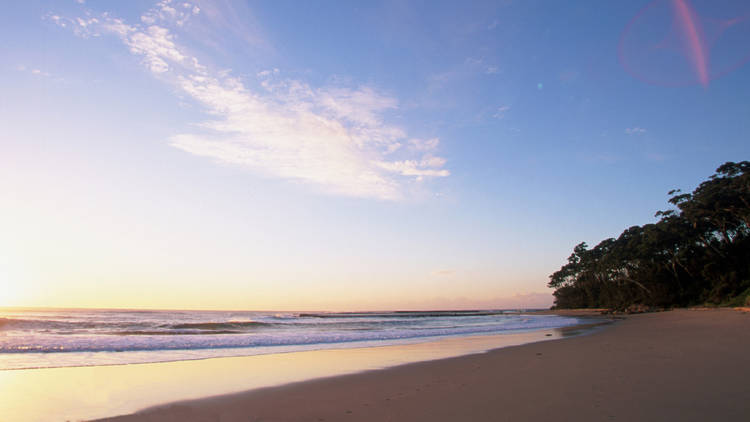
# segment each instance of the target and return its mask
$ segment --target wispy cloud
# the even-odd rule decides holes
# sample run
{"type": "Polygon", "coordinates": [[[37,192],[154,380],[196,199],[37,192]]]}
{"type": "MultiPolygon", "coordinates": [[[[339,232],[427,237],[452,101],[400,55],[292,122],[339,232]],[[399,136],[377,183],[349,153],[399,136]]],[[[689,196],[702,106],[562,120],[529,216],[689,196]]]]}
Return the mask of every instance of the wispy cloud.
{"type": "Polygon", "coordinates": [[[196,130],[171,136],[169,144],[188,153],[247,168],[265,176],[297,181],[316,186],[327,193],[383,199],[403,198],[406,184],[428,178],[449,176],[449,171],[442,168],[447,160],[434,154],[439,142],[437,138],[425,141],[410,139],[404,129],[386,121],[385,114],[398,108],[398,100],[369,86],[333,86],[313,87],[303,81],[285,78],[278,69],[259,72],[257,76],[260,89],[250,89],[245,82],[226,71],[214,71],[189,53],[187,47],[179,44],[173,31],[185,28],[188,21],[201,13],[201,9],[193,4],[163,0],[141,16],[141,23],[128,23],[107,13],[95,14],[88,12],[82,18],[65,18],[55,15],[47,16],[50,20],[82,37],[113,35],[119,38],[132,54],[140,58],[145,68],[161,80],[173,84],[179,92],[203,106],[210,118],[195,124],[196,130]],[[400,148],[407,141],[411,148],[400,148]]]}
{"type": "Polygon", "coordinates": [[[417,151],[431,151],[436,149],[439,145],[439,138],[421,139],[417,139],[415,138],[408,141],[410,149],[417,151]]]}
{"type": "Polygon", "coordinates": [[[643,134],[647,132],[646,129],[639,127],[630,127],[632,128],[627,128],[625,129],[625,133],[629,135],[639,135],[643,134]]]}
{"type": "Polygon", "coordinates": [[[500,68],[496,65],[491,63],[487,63],[485,59],[481,57],[467,57],[464,61],[463,65],[464,71],[467,71],[471,73],[482,73],[486,75],[494,75],[500,73],[500,68]]]}
{"type": "Polygon", "coordinates": [[[52,75],[48,72],[35,68],[28,67],[24,65],[20,65],[15,68],[20,72],[23,72],[31,74],[37,76],[47,77],[51,77],[52,75]]]}
{"type": "Polygon", "coordinates": [[[512,107],[505,105],[499,107],[493,115],[493,117],[500,119],[501,119],[505,117],[505,113],[511,109],[511,108],[512,107]]]}
{"type": "Polygon", "coordinates": [[[155,6],[140,17],[141,21],[146,24],[151,25],[160,21],[165,22],[170,22],[178,26],[183,26],[189,20],[191,16],[198,15],[201,10],[199,6],[185,2],[181,3],[170,0],[160,0],[155,6]]]}
{"type": "Polygon", "coordinates": [[[23,64],[16,66],[15,70],[31,75],[36,77],[43,78],[56,82],[60,82],[64,83],[66,80],[59,76],[42,69],[32,66],[28,66],[23,64]]]}

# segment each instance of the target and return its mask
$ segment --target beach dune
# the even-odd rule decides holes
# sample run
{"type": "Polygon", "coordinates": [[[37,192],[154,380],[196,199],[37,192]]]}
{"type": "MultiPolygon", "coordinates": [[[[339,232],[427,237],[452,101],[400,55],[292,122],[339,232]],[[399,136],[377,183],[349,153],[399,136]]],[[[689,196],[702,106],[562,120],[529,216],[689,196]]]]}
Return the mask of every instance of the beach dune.
{"type": "Polygon", "coordinates": [[[495,350],[486,353],[405,365],[387,369],[310,381],[230,395],[165,405],[130,415],[104,419],[108,421],[400,421],[663,421],[750,420],[750,313],[727,309],[714,310],[680,310],[629,316],[613,325],[586,335],[495,350]]]}

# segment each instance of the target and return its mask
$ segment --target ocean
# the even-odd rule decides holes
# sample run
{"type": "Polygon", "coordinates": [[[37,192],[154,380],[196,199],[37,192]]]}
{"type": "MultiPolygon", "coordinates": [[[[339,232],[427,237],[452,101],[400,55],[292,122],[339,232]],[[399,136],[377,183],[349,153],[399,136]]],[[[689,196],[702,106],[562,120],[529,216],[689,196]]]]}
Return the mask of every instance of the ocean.
{"type": "Polygon", "coordinates": [[[558,316],[525,314],[517,310],[366,312],[349,313],[305,312],[111,310],[0,310],[0,370],[151,363],[236,356],[244,356],[337,348],[367,347],[414,343],[449,337],[513,333],[570,326],[580,323],[578,319],[558,316]]]}

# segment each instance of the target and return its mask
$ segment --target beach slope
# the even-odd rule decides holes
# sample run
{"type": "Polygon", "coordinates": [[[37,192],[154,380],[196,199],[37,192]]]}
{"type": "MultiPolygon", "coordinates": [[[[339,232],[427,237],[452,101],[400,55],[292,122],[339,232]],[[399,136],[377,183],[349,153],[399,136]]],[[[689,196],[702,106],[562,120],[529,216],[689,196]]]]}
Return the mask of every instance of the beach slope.
{"type": "Polygon", "coordinates": [[[750,420],[750,313],[721,308],[717,310],[686,310],[634,315],[592,334],[495,350],[487,353],[406,365],[388,369],[316,380],[224,396],[166,405],[130,415],[106,419],[110,421],[409,421],[604,421],[611,420],[642,421],[661,421],[750,420]]]}

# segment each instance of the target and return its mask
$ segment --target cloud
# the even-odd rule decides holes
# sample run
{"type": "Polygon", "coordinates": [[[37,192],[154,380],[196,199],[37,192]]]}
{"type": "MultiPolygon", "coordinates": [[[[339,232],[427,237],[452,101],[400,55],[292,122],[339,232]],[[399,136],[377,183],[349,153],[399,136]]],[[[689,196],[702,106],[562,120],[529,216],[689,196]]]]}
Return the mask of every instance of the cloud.
{"type": "Polygon", "coordinates": [[[255,57],[274,55],[273,48],[268,43],[261,30],[261,23],[251,10],[247,2],[240,2],[231,0],[200,1],[200,19],[192,20],[190,24],[190,36],[215,51],[224,55],[237,54],[239,50],[244,55],[255,57]]]}
{"type": "Polygon", "coordinates": [[[268,77],[268,76],[276,74],[279,74],[279,69],[275,68],[273,69],[269,69],[261,71],[257,73],[257,77],[262,78],[268,77]]]}
{"type": "Polygon", "coordinates": [[[34,68],[28,68],[27,66],[23,65],[18,65],[16,68],[17,71],[22,72],[26,72],[32,74],[32,75],[49,77],[51,74],[42,70],[34,68]]]}
{"type": "Polygon", "coordinates": [[[132,34],[128,36],[129,31],[123,33],[125,43],[130,49],[131,53],[142,56],[144,64],[154,73],[163,73],[169,70],[168,62],[179,63],[183,63],[186,58],[177,48],[168,29],[153,25],[142,31],[133,30],[132,34]]]}
{"type": "Polygon", "coordinates": [[[437,148],[439,144],[439,138],[431,138],[426,140],[420,139],[410,139],[409,141],[410,149],[418,151],[428,151],[433,150],[437,148]]]}
{"type": "Polygon", "coordinates": [[[500,119],[504,118],[505,117],[505,113],[511,109],[511,107],[506,105],[504,105],[499,107],[493,116],[494,117],[500,119]]]}
{"type": "Polygon", "coordinates": [[[643,134],[647,132],[646,129],[639,127],[630,127],[632,128],[627,128],[625,129],[625,133],[629,135],[639,135],[643,134]]]}
{"type": "Polygon", "coordinates": [[[49,72],[42,70],[38,68],[31,67],[24,65],[19,65],[15,67],[17,71],[27,73],[31,75],[39,77],[50,78],[57,81],[63,81],[62,78],[57,77],[49,72]]]}
{"type": "Polygon", "coordinates": [[[439,138],[425,140],[409,139],[405,129],[386,122],[385,115],[399,107],[397,99],[368,86],[351,87],[338,85],[314,87],[300,80],[284,79],[278,69],[257,72],[260,89],[252,89],[228,71],[214,71],[190,54],[185,46],[179,44],[172,29],[185,29],[185,23],[201,11],[189,3],[178,3],[164,0],[141,16],[141,23],[129,24],[106,13],[94,16],[88,11],[85,18],[72,19],[49,15],[50,20],[84,38],[109,34],[118,37],[133,55],[141,58],[142,64],[159,79],[172,84],[181,95],[200,104],[208,115],[208,119],[194,124],[195,130],[170,136],[169,145],[191,154],[242,167],[266,177],[279,178],[311,185],[331,194],[391,200],[401,198],[409,181],[448,176],[451,172],[442,168],[447,160],[433,154],[439,143],[439,138]],[[407,151],[400,148],[407,140],[410,146],[407,151]]]}
{"type": "Polygon", "coordinates": [[[425,176],[430,177],[444,177],[450,174],[447,170],[433,168],[442,166],[446,161],[439,157],[426,157],[420,161],[414,160],[407,160],[391,162],[376,162],[377,166],[385,170],[404,176],[416,176],[417,180],[421,181],[425,176]]]}
{"type": "Polygon", "coordinates": [[[200,7],[186,2],[181,3],[170,0],[161,0],[152,8],[139,18],[146,24],[153,24],[159,21],[163,21],[172,23],[180,27],[184,25],[191,17],[200,13],[200,7]]]}
{"type": "MultiPolygon", "coordinates": [[[[428,310],[433,309],[543,309],[547,309],[553,304],[554,296],[549,292],[530,292],[516,294],[512,296],[487,296],[479,298],[457,297],[437,297],[425,298],[419,301],[400,304],[399,308],[422,309],[428,310]]],[[[435,272],[432,275],[440,275],[435,272]]]]}
{"type": "Polygon", "coordinates": [[[55,14],[47,14],[44,18],[49,20],[63,28],[69,28],[77,35],[85,38],[92,37],[96,37],[100,35],[98,31],[95,29],[100,22],[99,19],[90,17],[90,13],[88,11],[85,18],[80,17],[72,18],[63,17],[55,14]]]}
{"type": "Polygon", "coordinates": [[[467,57],[463,63],[464,71],[471,73],[480,72],[487,75],[492,75],[500,73],[500,70],[498,66],[486,62],[484,58],[480,57],[467,57]]]}

